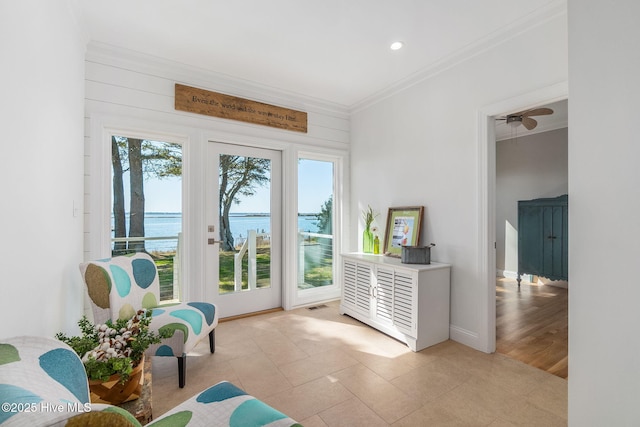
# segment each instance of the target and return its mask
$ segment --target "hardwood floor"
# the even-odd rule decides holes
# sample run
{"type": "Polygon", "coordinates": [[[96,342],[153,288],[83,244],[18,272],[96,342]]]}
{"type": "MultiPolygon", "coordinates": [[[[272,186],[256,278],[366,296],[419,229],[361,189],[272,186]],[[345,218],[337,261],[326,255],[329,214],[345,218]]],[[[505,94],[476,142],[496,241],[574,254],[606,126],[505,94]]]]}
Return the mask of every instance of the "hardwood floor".
{"type": "Polygon", "coordinates": [[[519,291],[515,280],[498,278],[496,286],[496,338],[497,352],[549,372],[562,378],[568,378],[568,293],[567,289],[546,285],[531,284],[523,281],[519,291]]]}

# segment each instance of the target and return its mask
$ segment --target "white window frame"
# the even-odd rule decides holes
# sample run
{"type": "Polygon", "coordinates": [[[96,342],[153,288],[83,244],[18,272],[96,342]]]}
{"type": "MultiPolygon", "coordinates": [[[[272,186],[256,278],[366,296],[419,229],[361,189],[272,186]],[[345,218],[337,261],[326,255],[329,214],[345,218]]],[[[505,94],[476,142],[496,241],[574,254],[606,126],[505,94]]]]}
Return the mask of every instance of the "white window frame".
{"type": "Polygon", "coordinates": [[[203,160],[208,141],[213,141],[278,150],[282,150],[283,187],[282,196],[283,227],[282,276],[283,280],[282,305],[285,310],[341,298],[342,276],[339,268],[340,254],[348,250],[349,222],[348,168],[349,162],[348,150],[308,146],[301,143],[275,139],[271,136],[251,136],[151,120],[119,116],[104,115],[99,113],[90,115],[90,132],[88,148],[87,188],[88,192],[85,198],[85,260],[111,257],[110,213],[111,209],[111,135],[136,137],[178,143],[183,146],[182,207],[184,241],[182,263],[183,279],[186,284],[182,300],[197,300],[206,301],[207,292],[205,283],[204,255],[197,256],[199,248],[205,244],[205,233],[196,233],[207,224],[198,207],[204,195],[205,166],[203,160]],[[333,285],[298,292],[297,275],[297,182],[299,158],[334,162],[334,266],[333,285]]]}
{"type": "Polygon", "coordinates": [[[288,275],[291,285],[288,292],[289,302],[285,307],[287,309],[324,302],[340,298],[342,289],[341,285],[342,281],[340,267],[340,255],[343,251],[344,245],[345,227],[348,223],[345,214],[345,208],[348,204],[344,189],[348,188],[345,179],[345,166],[348,158],[346,152],[323,152],[308,150],[300,150],[295,153],[292,174],[295,178],[295,183],[289,191],[289,200],[293,200],[288,228],[293,229],[289,240],[289,250],[286,254],[288,275]],[[298,258],[299,254],[298,247],[297,225],[298,205],[298,159],[304,159],[331,162],[333,163],[333,242],[333,284],[312,289],[298,290],[298,258]]]}
{"type": "MultiPolygon", "coordinates": [[[[100,116],[94,116],[91,120],[91,131],[89,164],[88,203],[85,211],[87,228],[85,235],[85,260],[111,258],[111,234],[110,223],[112,207],[111,195],[112,189],[111,139],[114,135],[176,143],[182,146],[183,169],[182,184],[182,214],[183,218],[182,231],[184,238],[188,241],[190,222],[186,220],[189,194],[188,189],[189,178],[183,172],[189,170],[191,141],[194,136],[187,133],[174,133],[170,129],[160,130],[157,123],[144,123],[139,120],[132,122],[125,118],[112,118],[100,116]]],[[[188,244],[184,244],[182,250],[182,265],[178,267],[185,273],[184,259],[188,259],[190,251],[188,244]]],[[[183,300],[190,298],[193,292],[197,293],[200,291],[183,287],[181,291],[183,300]]],[[[184,282],[188,283],[193,282],[183,276],[184,282]]]]}

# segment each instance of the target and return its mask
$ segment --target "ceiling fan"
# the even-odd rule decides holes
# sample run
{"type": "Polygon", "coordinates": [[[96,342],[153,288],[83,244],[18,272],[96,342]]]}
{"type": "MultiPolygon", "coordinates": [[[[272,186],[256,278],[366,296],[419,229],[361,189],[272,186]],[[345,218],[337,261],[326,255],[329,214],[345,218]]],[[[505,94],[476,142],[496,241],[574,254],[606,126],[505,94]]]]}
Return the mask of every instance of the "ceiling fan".
{"type": "Polygon", "coordinates": [[[530,117],[533,116],[548,115],[553,114],[553,110],[549,108],[535,108],[530,110],[529,110],[507,115],[506,117],[499,118],[496,120],[505,120],[507,124],[513,127],[517,127],[521,124],[528,130],[534,129],[538,124],[536,120],[530,117]]]}

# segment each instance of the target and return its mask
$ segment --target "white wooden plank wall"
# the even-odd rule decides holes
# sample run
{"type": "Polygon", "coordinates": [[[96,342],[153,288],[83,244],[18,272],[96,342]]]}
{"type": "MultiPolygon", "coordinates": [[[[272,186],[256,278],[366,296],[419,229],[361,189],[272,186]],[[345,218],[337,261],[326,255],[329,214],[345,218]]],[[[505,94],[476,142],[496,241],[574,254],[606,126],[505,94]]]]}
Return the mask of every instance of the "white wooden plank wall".
{"type": "Polygon", "coordinates": [[[89,45],[86,56],[85,125],[85,259],[89,253],[90,208],[91,152],[91,115],[102,115],[135,118],[143,122],[169,123],[200,130],[213,130],[243,137],[263,138],[293,145],[302,149],[313,149],[348,150],[350,125],[348,112],[345,107],[326,103],[320,101],[277,92],[272,89],[252,86],[248,83],[234,81],[197,69],[126,51],[117,51],[101,46],[89,45]],[[174,110],[174,83],[179,83],[288,108],[308,112],[308,133],[304,134],[268,127],[174,110]]]}

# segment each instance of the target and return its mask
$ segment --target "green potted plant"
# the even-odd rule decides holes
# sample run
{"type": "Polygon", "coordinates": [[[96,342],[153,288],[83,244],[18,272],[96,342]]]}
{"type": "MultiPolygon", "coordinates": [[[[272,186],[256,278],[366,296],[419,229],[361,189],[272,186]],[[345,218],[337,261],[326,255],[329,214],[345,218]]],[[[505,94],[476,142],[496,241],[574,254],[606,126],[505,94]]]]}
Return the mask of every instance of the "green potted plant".
{"type": "Polygon", "coordinates": [[[160,343],[162,338],[167,338],[166,333],[157,334],[149,330],[149,324],[151,320],[151,311],[140,310],[129,320],[120,319],[115,322],[109,320],[104,324],[93,325],[85,316],[78,322],[82,335],[69,337],[63,333],[56,334],[56,338],[70,346],[82,359],[89,382],[90,388],[101,400],[116,404],[126,401],[140,387],[128,387],[127,383],[141,379],[144,360],[144,353],[150,345],[160,343]],[[128,395],[123,396],[123,390],[132,390],[128,395]]]}

